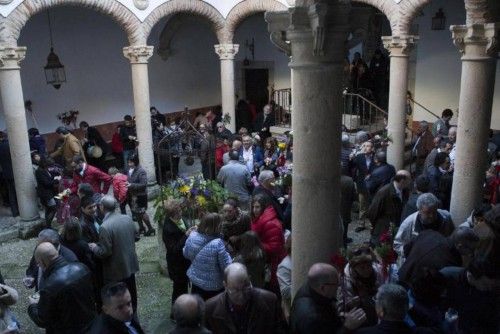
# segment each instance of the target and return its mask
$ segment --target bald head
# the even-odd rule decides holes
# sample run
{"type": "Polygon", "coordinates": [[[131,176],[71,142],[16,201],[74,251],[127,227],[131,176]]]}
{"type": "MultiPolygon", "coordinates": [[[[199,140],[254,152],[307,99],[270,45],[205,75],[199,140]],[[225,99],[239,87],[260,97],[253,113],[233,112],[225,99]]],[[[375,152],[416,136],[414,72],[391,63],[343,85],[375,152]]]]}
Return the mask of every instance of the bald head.
{"type": "Polygon", "coordinates": [[[57,250],[52,243],[48,242],[42,242],[36,247],[34,256],[36,261],[42,268],[42,269],[46,269],[49,265],[55,261],[59,255],[59,254],[57,250]]]}
{"type": "Polygon", "coordinates": [[[197,327],[202,323],[203,317],[204,304],[202,299],[198,295],[183,294],[177,298],[173,306],[173,314],[178,326],[182,328],[193,328],[197,327]]]}
{"type": "Polygon", "coordinates": [[[338,285],[338,273],[336,269],[332,265],[324,263],[316,263],[309,269],[308,276],[308,283],[311,287],[315,289],[319,289],[322,285],[336,282],[338,285]]]}
{"type": "Polygon", "coordinates": [[[242,281],[249,280],[249,276],[247,270],[247,269],[243,264],[235,262],[226,267],[225,271],[224,272],[224,280],[227,284],[230,281],[242,281]]]}
{"type": "Polygon", "coordinates": [[[116,200],[113,196],[109,195],[107,195],[102,198],[100,203],[101,207],[101,209],[105,212],[114,212],[114,211],[116,207],[116,200]]]}

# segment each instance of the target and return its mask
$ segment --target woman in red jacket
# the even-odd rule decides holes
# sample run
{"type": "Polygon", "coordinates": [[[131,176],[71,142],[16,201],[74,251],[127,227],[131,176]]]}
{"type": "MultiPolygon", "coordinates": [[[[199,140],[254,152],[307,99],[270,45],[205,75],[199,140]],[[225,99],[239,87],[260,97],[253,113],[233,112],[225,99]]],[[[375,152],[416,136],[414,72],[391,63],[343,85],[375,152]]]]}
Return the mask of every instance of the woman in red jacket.
{"type": "Polygon", "coordinates": [[[279,220],[276,212],[272,205],[270,200],[266,195],[255,195],[252,201],[252,222],[251,227],[252,231],[256,232],[261,242],[263,248],[266,254],[267,264],[268,262],[271,272],[269,286],[269,290],[273,292],[278,296],[280,295],[280,291],[276,273],[278,265],[286,255],[284,244],[285,243],[282,222],[279,220]]]}

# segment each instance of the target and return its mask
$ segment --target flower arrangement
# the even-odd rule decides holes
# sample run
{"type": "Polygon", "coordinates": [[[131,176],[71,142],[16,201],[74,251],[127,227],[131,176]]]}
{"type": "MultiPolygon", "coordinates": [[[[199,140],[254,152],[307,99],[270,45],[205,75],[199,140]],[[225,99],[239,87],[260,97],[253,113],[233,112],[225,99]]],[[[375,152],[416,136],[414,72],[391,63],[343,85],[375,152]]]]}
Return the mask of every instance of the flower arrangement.
{"type": "Polygon", "coordinates": [[[65,126],[70,126],[68,125],[73,124],[73,127],[76,128],[76,123],[79,113],[79,111],[77,110],[71,110],[61,113],[58,114],[57,117],[65,126]]]}
{"type": "Polygon", "coordinates": [[[163,221],[164,217],[163,202],[168,199],[178,199],[183,201],[183,215],[192,219],[196,219],[206,212],[217,212],[228,197],[227,191],[218,183],[212,180],[205,180],[201,173],[190,177],[182,176],[172,181],[166,186],[162,187],[160,195],[154,205],[156,209],[155,216],[155,221],[163,221]]]}
{"type": "Polygon", "coordinates": [[[398,256],[393,248],[394,226],[392,223],[389,230],[382,234],[379,239],[380,245],[375,248],[375,253],[382,267],[382,273],[385,281],[391,276],[392,265],[396,263],[398,256]]]}
{"type": "Polygon", "coordinates": [[[222,122],[226,125],[231,123],[231,115],[230,117],[229,113],[225,113],[222,118],[222,122]]]}

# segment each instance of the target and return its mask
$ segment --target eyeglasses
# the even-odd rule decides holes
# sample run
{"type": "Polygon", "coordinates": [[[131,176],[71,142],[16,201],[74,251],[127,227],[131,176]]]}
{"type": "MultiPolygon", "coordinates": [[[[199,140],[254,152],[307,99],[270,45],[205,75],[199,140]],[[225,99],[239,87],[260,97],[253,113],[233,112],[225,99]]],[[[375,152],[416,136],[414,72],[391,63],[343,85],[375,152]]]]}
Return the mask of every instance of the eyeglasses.
{"type": "Polygon", "coordinates": [[[355,256],[359,256],[363,254],[367,255],[371,254],[371,249],[367,248],[361,248],[357,249],[351,252],[355,256]]]}
{"type": "Polygon", "coordinates": [[[248,283],[250,284],[240,289],[231,289],[227,288],[226,291],[231,295],[238,294],[242,294],[251,292],[251,291],[253,287],[251,283],[248,283]]]}

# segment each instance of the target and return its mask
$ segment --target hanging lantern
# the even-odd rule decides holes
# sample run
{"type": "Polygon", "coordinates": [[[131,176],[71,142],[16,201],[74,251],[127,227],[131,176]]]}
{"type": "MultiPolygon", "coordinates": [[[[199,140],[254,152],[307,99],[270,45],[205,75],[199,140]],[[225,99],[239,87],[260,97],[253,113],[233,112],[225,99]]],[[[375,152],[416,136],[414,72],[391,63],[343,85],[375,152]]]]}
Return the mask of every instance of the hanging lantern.
{"type": "Polygon", "coordinates": [[[443,8],[439,8],[438,13],[437,11],[435,15],[432,19],[432,23],[431,28],[433,30],[445,30],[446,17],[442,9],[443,8]]]}
{"type": "Polygon", "coordinates": [[[47,64],[44,68],[45,71],[46,83],[53,85],[54,88],[59,89],[62,83],[66,81],[66,77],[64,67],[60,61],[58,56],[54,52],[53,48],[51,46],[51,50],[47,58],[47,64]]]}
{"type": "Polygon", "coordinates": [[[47,11],[48,25],[49,29],[50,45],[50,52],[47,58],[47,64],[44,68],[45,72],[46,82],[47,84],[51,84],[55,89],[59,89],[61,87],[62,83],[66,82],[66,76],[64,66],[60,61],[58,56],[54,53],[53,39],[50,13],[51,12],[47,11]]]}

